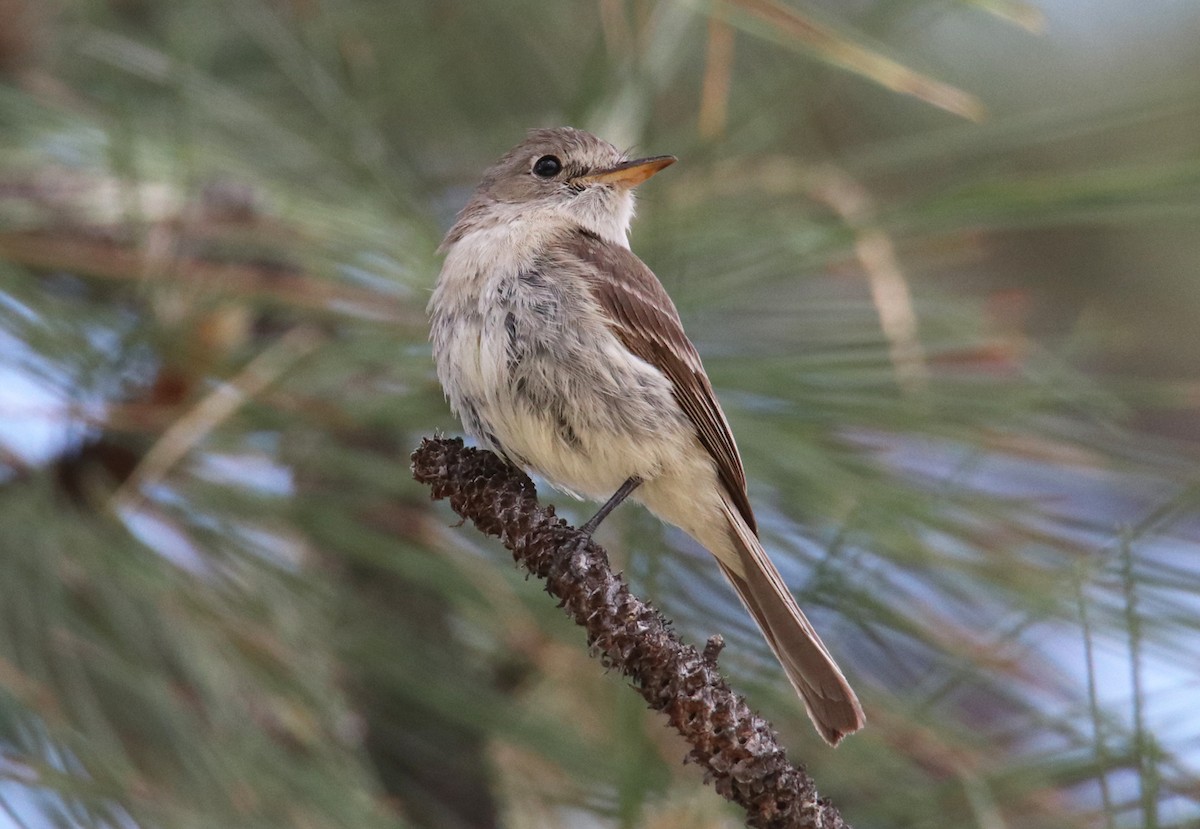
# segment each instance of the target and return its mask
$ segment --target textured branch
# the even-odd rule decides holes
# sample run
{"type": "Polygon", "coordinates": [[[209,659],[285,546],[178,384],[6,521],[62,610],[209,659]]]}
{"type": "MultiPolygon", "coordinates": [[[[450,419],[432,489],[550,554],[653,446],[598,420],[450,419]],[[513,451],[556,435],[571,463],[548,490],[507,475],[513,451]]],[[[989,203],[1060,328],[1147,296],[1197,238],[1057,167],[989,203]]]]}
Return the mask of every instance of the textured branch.
{"type": "Polygon", "coordinates": [[[814,782],[803,769],[790,764],[773,728],[728,687],[715,662],[721,646],[719,637],[711,638],[703,653],[683,643],[658,611],[631,593],[622,579],[611,570],[605,551],[554,514],[553,507],[539,507],[531,479],[490,452],[464,447],[461,439],[425,439],[412,456],[414,478],[431,486],[434,499],[449,498],[452,508],[486,534],[499,537],[521,565],[546,582],[546,590],[560,601],[570,617],[587,631],[588,643],[604,664],[632,678],[635,687],[652,708],[661,711],[692,747],[688,759],[700,764],[720,795],[746,808],[748,826],[763,829],[849,829],[836,808],[819,797],[814,782]]]}

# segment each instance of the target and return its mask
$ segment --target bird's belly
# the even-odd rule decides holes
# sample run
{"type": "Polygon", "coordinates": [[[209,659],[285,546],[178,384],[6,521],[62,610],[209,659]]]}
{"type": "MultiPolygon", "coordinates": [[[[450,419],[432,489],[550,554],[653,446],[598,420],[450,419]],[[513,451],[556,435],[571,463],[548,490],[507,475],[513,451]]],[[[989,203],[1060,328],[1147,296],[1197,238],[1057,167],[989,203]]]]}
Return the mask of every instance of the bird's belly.
{"type": "Polygon", "coordinates": [[[485,324],[477,341],[457,343],[452,355],[464,392],[455,404],[466,425],[481,441],[566,492],[604,501],[626,480],[634,475],[649,481],[662,475],[695,439],[672,393],[670,382],[658,370],[628,352],[607,330],[593,331],[588,339],[579,337],[576,330],[549,326],[535,338],[522,338],[525,347],[514,350],[511,320],[499,313],[485,324]]]}
{"type": "Polygon", "coordinates": [[[502,440],[504,452],[516,462],[544,478],[557,488],[576,496],[598,501],[606,500],[629,478],[636,476],[646,480],[658,477],[670,460],[670,453],[663,451],[663,443],[649,444],[615,432],[585,432],[577,430],[577,439],[568,443],[560,438],[559,424],[542,417],[527,417],[518,415],[507,422],[502,440]]]}

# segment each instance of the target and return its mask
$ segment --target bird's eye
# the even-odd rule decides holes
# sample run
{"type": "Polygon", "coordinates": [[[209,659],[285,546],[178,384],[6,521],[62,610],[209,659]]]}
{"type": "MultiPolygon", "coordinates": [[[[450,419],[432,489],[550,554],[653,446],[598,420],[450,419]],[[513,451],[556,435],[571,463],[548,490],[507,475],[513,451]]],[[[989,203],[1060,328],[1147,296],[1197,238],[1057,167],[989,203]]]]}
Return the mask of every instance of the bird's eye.
{"type": "Polygon", "coordinates": [[[539,158],[534,164],[533,169],[533,173],[540,178],[551,178],[558,174],[562,169],[562,164],[559,158],[553,155],[546,155],[539,158]]]}

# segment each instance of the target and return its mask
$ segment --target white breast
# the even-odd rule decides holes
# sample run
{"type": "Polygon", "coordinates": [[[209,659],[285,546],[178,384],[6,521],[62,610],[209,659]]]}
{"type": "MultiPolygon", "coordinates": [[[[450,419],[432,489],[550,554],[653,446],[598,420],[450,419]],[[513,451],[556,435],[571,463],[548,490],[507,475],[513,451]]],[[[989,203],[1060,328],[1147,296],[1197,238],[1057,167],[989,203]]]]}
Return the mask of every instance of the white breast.
{"type": "Polygon", "coordinates": [[[657,369],[631,354],[614,336],[593,301],[579,302],[580,287],[575,285],[568,318],[538,320],[545,325],[538,333],[549,342],[521,368],[543,390],[538,407],[514,391],[506,320],[520,290],[529,290],[516,276],[534,265],[549,238],[521,217],[508,226],[494,226],[469,232],[450,249],[432,301],[434,354],[440,379],[454,409],[477,438],[567,491],[603,500],[634,474],[650,481],[690,448],[695,439],[673,397],[670,382],[657,369]]]}

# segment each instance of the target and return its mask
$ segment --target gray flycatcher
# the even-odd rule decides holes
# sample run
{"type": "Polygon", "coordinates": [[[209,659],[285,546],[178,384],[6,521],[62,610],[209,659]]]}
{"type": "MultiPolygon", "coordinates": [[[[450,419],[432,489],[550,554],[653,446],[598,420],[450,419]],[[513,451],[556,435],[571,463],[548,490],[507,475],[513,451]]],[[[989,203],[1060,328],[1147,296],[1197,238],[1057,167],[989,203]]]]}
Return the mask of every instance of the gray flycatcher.
{"type": "Polygon", "coordinates": [[[560,128],[535,130],[488,171],[440,247],[446,259],[429,305],[436,372],[454,412],[478,442],[570,494],[607,502],[583,528],[589,534],[626,496],[641,502],[659,518],[681,528],[711,552],[766,637],[821,736],[832,745],[865,724],[857,696],[794,599],[758,539],[742,462],[729,426],[694,346],[687,338],[674,305],[652,271],[630,251],[627,236],[634,209],[633,188],[676,160],[668,155],[630,160],[612,145],[582,130],[560,128]]]}

